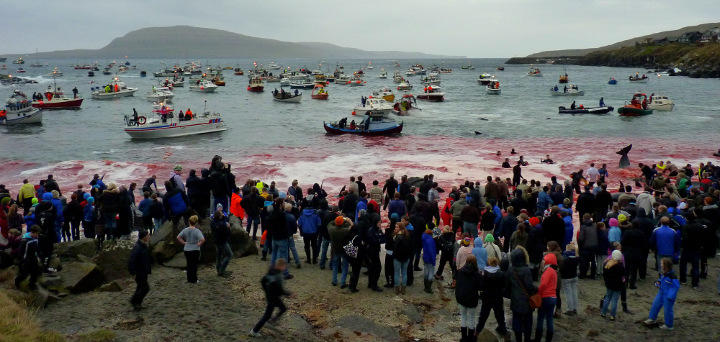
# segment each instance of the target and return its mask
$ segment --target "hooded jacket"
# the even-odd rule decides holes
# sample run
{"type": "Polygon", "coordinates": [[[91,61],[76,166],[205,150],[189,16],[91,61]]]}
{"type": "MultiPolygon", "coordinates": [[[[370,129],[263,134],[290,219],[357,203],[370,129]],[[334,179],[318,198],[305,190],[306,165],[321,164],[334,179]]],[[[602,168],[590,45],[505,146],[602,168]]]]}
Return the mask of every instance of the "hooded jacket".
{"type": "Polygon", "coordinates": [[[595,223],[591,221],[584,221],[581,225],[578,239],[579,247],[583,250],[596,251],[598,247],[599,243],[597,228],[595,223]]]}
{"type": "Polygon", "coordinates": [[[487,264],[487,260],[488,256],[487,251],[483,245],[482,238],[478,237],[474,241],[474,246],[472,250],[472,254],[476,257],[478,269],[484,269],[487,264]]]}
{"type": "Polygon", "coordinates": [[[422,240],[423,262],[427,264],[435,265],[437,252],[435,240],[433,239],[431,230],[430,232],[426,231],[422,236],[422,240]]]}
{"type": "Polygon", "coordinates": [[[314,209],[304,209],[298,221],[298,225],[303,235],[313,234],[317,234],[319,228],[321,224],[321,220],[317,213],[314,209]]]}
{"type": "Polygon", "coordinates": [[[655,227],[653,220],[648,216],[648,212],[643,209],[640,206],[637,211],[637,217],[631,222],[637,225],[639,230],[644,234],[646,240],[649,240],[652,233],[655,227]]]}
{"type": "Polygon", "coordinates": [[[471,264],[466,264],[456,272],[456,283],[455,294],[457,302],[462,306],[472,308],[477,307],[479,298],[479,292],[481,289],[481,276],[476,268],[469,265],[471,264]]]}
{"type": "Polygon", "coordinates": [[[521,314],[527,314],[532,312],[529,303],[529,298],[539,290],[533,285],[531,272],[527,265],[527,261],[528,257],[523,248],[516,248],[510,253],[511,267],[506,274],[506,284],[510,289],[511,311],[521,314]]]}
{"type": "MultiPolygon", "coordinates": [[[[604,267],[603,272],[603,277],[606,288],[615,291],[621,291],[624,283],[623,278],[625,274],[625,269],[622,262],[618,261],[610,267],[604,267]]],[[[607,263],[612,262],[611,260],[607,263]]]]}
{"type": "Polygon", "coordinates": [[[459,219],[461,218],[461,214],[464,208],[468,205],[466,200],[464,196],[463,197],[462,194],[460,199],[452,203],[451,208],[450,208],[453,219],[459,219]]]}
{"type": "Polygon", "coordinates": [[[486,266],[482,275],[482,292],[481,297],[484,303],[490,303],[494,301],[502,300],[505,287],[505,273],[496,266],[486,266]]]}
{"type": "Polygon", "coordinates": [[[542,298],[556,298],[556,294],[558,279],[556,270],[552,266],[557,266],[557,259],[554,253],[549,253],[544,256],[543,260],[545,264],[545,268],[544,269],[540,280],[540,284],[538,290],[542,298]]]}
{"type": "Polygon", "coordinates": [[[453,203],[452,198],[448,197],[447,197],[445,201],[445,203],[440,213],[441,220],[442,220],[444,224],[449,225],[452,223],[453,216],[452,213],[451,208],[453,203]]]}
{"type": "Polygon", "coordinates": [[[343,246],[349,239],[349,236],[351,224],[346,221],[340,226],[336,226],[334,222],[330,222],[327,227],[330,238],[331,244],[332,250],[331,248],[332,255],[336,255],[344,253],[343,246]]]}
{"type": "Polygon", "coordinates": [[[663,299],[668,300],[675,301],[676,299],[680,284],[674,272],[672,271],[661,275],[658,280],[659,284],[659,293],[663,299]]]}
{"type": "Polygon", "coordinates": [[[559,244],[563,243],[565,239],[565,223],[561,217],[557,214],[551,215],[544,219],[542,223],[544,233],[547,241],[555,241],[559,244]]]}
{"type": "Polygon", "coordinates": [[[623,254],[627,260],[634,263],[638,262],[642,259],[644,251],[648,250],[648,240],[640,229],[636,228],[634,224],[630,229],[626,230],[622,236],[621,242],[623,254]]]}

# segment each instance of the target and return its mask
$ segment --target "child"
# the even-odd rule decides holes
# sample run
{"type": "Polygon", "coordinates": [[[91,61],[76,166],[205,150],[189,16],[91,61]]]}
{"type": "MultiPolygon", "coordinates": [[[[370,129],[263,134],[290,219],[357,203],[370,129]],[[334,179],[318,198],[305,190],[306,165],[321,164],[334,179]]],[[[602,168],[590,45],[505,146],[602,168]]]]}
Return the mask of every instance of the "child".
{"type": "Polygon", "coordinates": [[[611,245],[615,242],[620,242],[621,240],[621,229],[619,228],[619,224],[617,219],[616,218],[612,218],[609,220],[609,224],[610,228],[608,232],[608,240],[610,245],[611,245]]]}
{"type": "Polygon", "coordinates": [[[660,310],[664,307],[664,319],[665,323],[659,328],[666,330],[673,330],[673,325],[674,313],[673,309],[674,305],[680,285],[678,280],[672,269],[672,259],[668,258],[664,258],[661,260],[662,268],[662,273],[659,279],[655,282],[655,286],[659,288],[658,294],[656,296],[650,309],[649,318],[642,323],[646,325],[650,326],[655,324],[660,310]]]}
{"type": "Polygon", "coordinates": [[[197,274],[197,270],[200,254],[200,247],[204,244],[205,239],[201,231],[194,226],[198,223],[198,215],[194,215],[189,218],[189,227],[185,228],[178,234],[177,239],[184,247],[184,252],[187,264],[186,270],[187,280],[188,283],[198,283],[197,274]]]}
{"type": "Polygon", "coordinates": [[[265,312],[254,328],[249,331],[249,336],[254,337],[260,336],[259,331],[271,317],[275,307],[279,309],[278,314],[271,321],[275,321],[286,311],[286,307],[282,301],[282,296],[289,296],[292,294],[286,290],[283,285],[283,274],[286,268],[286,261],[282,258],[277,259],[275,264],[261,280],[261,284],[265,293],[267,304],[265,312]]]}
{"type": "Polygon", "coordinates": [[[611,310],[609,318],[613,322],[615,319],[617,308],[617,303],[624,285],[624,275],[625,271],[622,262],[622,252],[615,250],[612,253],[611,259],[605,264],[603,273],[606,289],[606,294],[601,312],[602,318],[606,317],[607,309],[612,305],[610,309],[611,310]]]}
{"type": "Polygon", "coordinates": [[[560,271],[562,288],[567,306],[568,310],[564,313],[570,316],[577,315],[578,299],[578,291],[577,284],[578,280],[577,276],[578,258],[578,250],[576,244],[571,242],[566,247],[563,256],[564,261],[560,267],[560,271]]]}

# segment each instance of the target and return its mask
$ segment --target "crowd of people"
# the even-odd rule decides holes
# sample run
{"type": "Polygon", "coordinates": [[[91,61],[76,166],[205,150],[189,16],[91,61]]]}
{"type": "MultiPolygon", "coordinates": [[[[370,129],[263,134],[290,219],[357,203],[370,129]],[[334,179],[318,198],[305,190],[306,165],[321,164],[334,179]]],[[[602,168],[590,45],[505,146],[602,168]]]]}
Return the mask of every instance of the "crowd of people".
{"type": "Polygon", "coordinates": [[[656,271],[658,292],[644,324],[656,327],[659,310],[664,309],[662,329],[673,330],[673,307],[681,285],[686,285],[690,266],[690,284],[695,290],[708,275],[708,259],[716,255],[720,222],[720,168],[710,163],[680,168],[669,162],[640,166],[635,190],[619,181],[618,191],[609,192],[610,176],[605,165],[576,171],[562,183],[554,176],[546,183],[522,178],[519,162],[513,172],[513,179],[488,176],[484,183],[469,181],[443,190],[430,174],[418,179],[390,176],[382,184],[377,180],[366,186],[361,176],[351,178],[336,196],[330,196],[317,182],[304,190],[295,179],[285,192],[278,189],[275,182],[248,180],[239,187],[229,165],[216,155],[207,169],[191,170],[184,180],[182,166],[175,166],[161,193],[155,175],[147,179],[140,189],[142,200],[136,201],[137,184],[118,186],[95,174],[89,184],[64,195],[52,174],[35,186],[25,179],[15,195],[0,186],[0,222],[2,267],[19,261],[18,288],[28,276],[33,289],[40,272],[54,272],[48,263],[55,243],[80,239],[128,239],[135,228],[139,238],[129,263],[138,285],[132,303],[138,311],[149,288],[146,281],[151,268],[147,244],[150,234],[168,220],[178,227],[178,242],[182,244],[187,261],[187,282],[197,283],[198,256],[205,238],[197,226],[199,219],[209,218],[217,253],[216,275],[226,277],[232,251],[229,245],[230,215],[237,217],[252,240],[259,240],[262,261],[269,261],[269,271],[262,282],[267,298],[267,312],[249,334],[256,336],[275,308],[281,309],[275,319],[286,311],[281,296],[290,294],[283,283],[293,278],[288,265],[303,266],[293,238],[298,233],[303,239],[305,264],[332,271],[332,285],[356,294],[364,267],[369,291],[383,292],[383,286],[401,297],[422,270],[423,290],[432,295],[434,281],[454,290],[461,317],[460,328],[462,341],[471,341],[484,328],[492,310],[498,325],[495,331],[510,340],[510,329],[517,341],[530,341],[534,325],[536,340],[553,340],[555,317],[578,315],[578,279],[601,279],[607,289],[599,307],[602,317],[615,321],[619,300],[623,312],[631,312],[626,289],[633,289],[656,271]],[[513,324],[506,326],[503,301],[509,298],[513,324]]]}

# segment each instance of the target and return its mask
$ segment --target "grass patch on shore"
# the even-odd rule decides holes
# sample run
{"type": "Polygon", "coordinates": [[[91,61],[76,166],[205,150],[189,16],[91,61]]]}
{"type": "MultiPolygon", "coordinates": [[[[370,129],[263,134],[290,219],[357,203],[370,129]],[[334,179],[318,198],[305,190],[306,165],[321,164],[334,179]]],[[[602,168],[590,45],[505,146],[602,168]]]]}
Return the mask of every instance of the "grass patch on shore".
{"type": "Polygon", "coordinates": [[[79,335],[73,339],[73,341],[80,342],[109,342],[116,341],[117,337],[116,333],[110,330],[104,329],[100,329],[102,330],[98,330],[85,334],[79,335]]]}
{"type": "Polygon", "coordinates": [[[4,291],[0,291],[0,342],[25,342],[29,341],[48,342],[61,342],[66,340],[63,336],[55,332],[47,331],[41,328],[33,316],[30,312],[7,296],[4,291]]]}

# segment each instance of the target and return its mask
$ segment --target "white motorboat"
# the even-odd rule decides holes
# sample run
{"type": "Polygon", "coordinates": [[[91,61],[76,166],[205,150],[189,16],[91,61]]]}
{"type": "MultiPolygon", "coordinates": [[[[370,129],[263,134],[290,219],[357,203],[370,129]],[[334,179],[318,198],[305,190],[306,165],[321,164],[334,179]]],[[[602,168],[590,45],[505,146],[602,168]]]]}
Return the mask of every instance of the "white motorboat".
{"type": "Polygon", "coordinates": [[[373,97],[379,97],[391,103],[393,103],[395,99],[395,96],[390,88],[383,88],[372,92],[373,97]]]}
{"type": "Polygon", "coordinates": [[[291,83],[290,79],[286,78],[288,77],[284,77],[280,79],[280,85],[281,87],[285,86],[289,86],[291,83]]]}
{"type": "Polygon", "coordinates": [[[344,74],[340,74],[336,77],[335,82],[337,84],[347,84],[348,80],[349,82],[351,78],[349,75],[344,74]]]}
{"type": "Polygon", "coordinates": [[[97,87],[91,94],[91,98],[101,100],[133,96],[138,89],[138,88],[129,87],[123,82],[121,82],[116,76],[111,83],[106,85],[103,87],[97,87]]]}
{"type": "Polygon", "coordinates": [[[666,96],[652,94],[647,105],[647,109],[652,109],[660,111],[672,111],[674,108],[674,102],[666,96]]]}
{"type": "Polygon", "coordinates": [[[201,114],[192,114],[189,120],[184,114],[182,121],[179,116],[174,114],[172,109],[164,106],[162,108],[153,110],[151,114],[147,116],[139,116],[135,110],[132,116],[125,116],[125,122],[124,131],[134,139],[151,139],[170,138],[225,131],[226,127],[221,114],[206,111],[201,114]]]}
{"type": "Polygon", "coordinates": [[[387,79],[387,72],[383,70],[381,70],[381,71],[377,77],[380,79],[387,79]]]}
{"type": "Polygon", "coordinates": [[[7,101],[5,109],[0,109],[0,125],[5,125],[7,126],[23,124],[38,124],[42,122],[42,110],[33,107],[32,104],[22,92],[15,90],[13,94],[7,101]]]}
{"type": "Polygon", "coordinates": [[[196,83],[189,86],[190,91],[196,91],[198,92],[209,93],[213,92],[219,87],[213,83],[212,82],[205,79],[201,79],[197,81],[196,82],[196,83]]]}
{"type": "Polygon", "coordinates": [[[404,91],[410,90],[412,89],[412,85],[407,82],[408,81],[403,80],[397,87],[397,90],[404,91]]]}
{"type": "Polygon", "coordinates": [[[55,78],[56,77],[60,77],[64,75],[56,66],[48,75],[47,73],[47,77],[51,77],[55,78]]]}
{"type": "Polygon", "coordinates": [[[267,68],[271,70],[277,70],[281,68],[281,67],[274,62],[272,62],[268,64],[267,68]]]}
{"type": "Polygon", "coordinates": [[[160,88],[153,87],[151,91],[146,95],[146,99],[152,102],[167,102],[174,97],[174,93],[167,87],[158,87],[160,88]]]}
{"type": "Polygon", "coordinates": [[[423,89],[424,92],[416,96],[417,99],[422,100],[433,102],[444,102],[444,94],[441,88],[437,86],[428,86],[423,89]]]}
{"type": "Polygon", "coordinates": [[[287,92],[281,89],[279,92],[277,89],[272,92],[273,99],[278,102],[297,103],[301,102],[302,97],[302,93],[297,92],[297,89],[294,93],[292,92],[287,92]]]}
{"type": "Polygon", "coordinates": [[[529,71],[528,71],[527,75],[531,77],[542,77],[542,73],[539,68],[531,66],[529,71]]]}
{"type": "Polygon", "coordinates": [[[390,103],[381,98],[370,97],[365,100],[365,104],[358,106],[353,109],[355,113],[364,113],[370,110],[374,112],[381,112],[384,114],[388,114],[392,112],[393,108],[393,104],[390,103]]]}
{"type": "Polygon", "coordinates": [[[578,86],[573,84],[569,84],[560,89],[557,85],[550,89],[550,94],[553,96],[584,96],[584,91],[578,89],[578,86]]]}
{"type": "Polygon", "coordinates": [[[495,76],[493,75],[482,73],[484,74],[479,75],[477,79],[477,82],[481,85],[487,85],[496,80],[495,76]]]}
{"type": "Polygon", "coordinates": [[[499,95],[501,94],[501,90],[500,83],[497,81],[493,81],[486,86],[486,94],[491,95],[499,95]]]}
{"type": "Polygon", "coordinates": [[[393,76],[393,82],[396,83],[401,83],[405,80],[402,76],[398,71],[395,71],[394,75],[393,76]]]}
{"type": "Polygon", "coordinates": [[[300,80],[291,82],[290,84],[290,88],[293,89],[312,89],[314,86],[315,82],[312,81],[308,79],[304,79],[306,80],[300,80]]]}
{"type": "Polygon", "coordinates": [[[436,76],[429,76],[422,78],[423,84],[426,86],[440,86],[441,82],[441,81],[438,75],[434,75],[436,76]]]}

